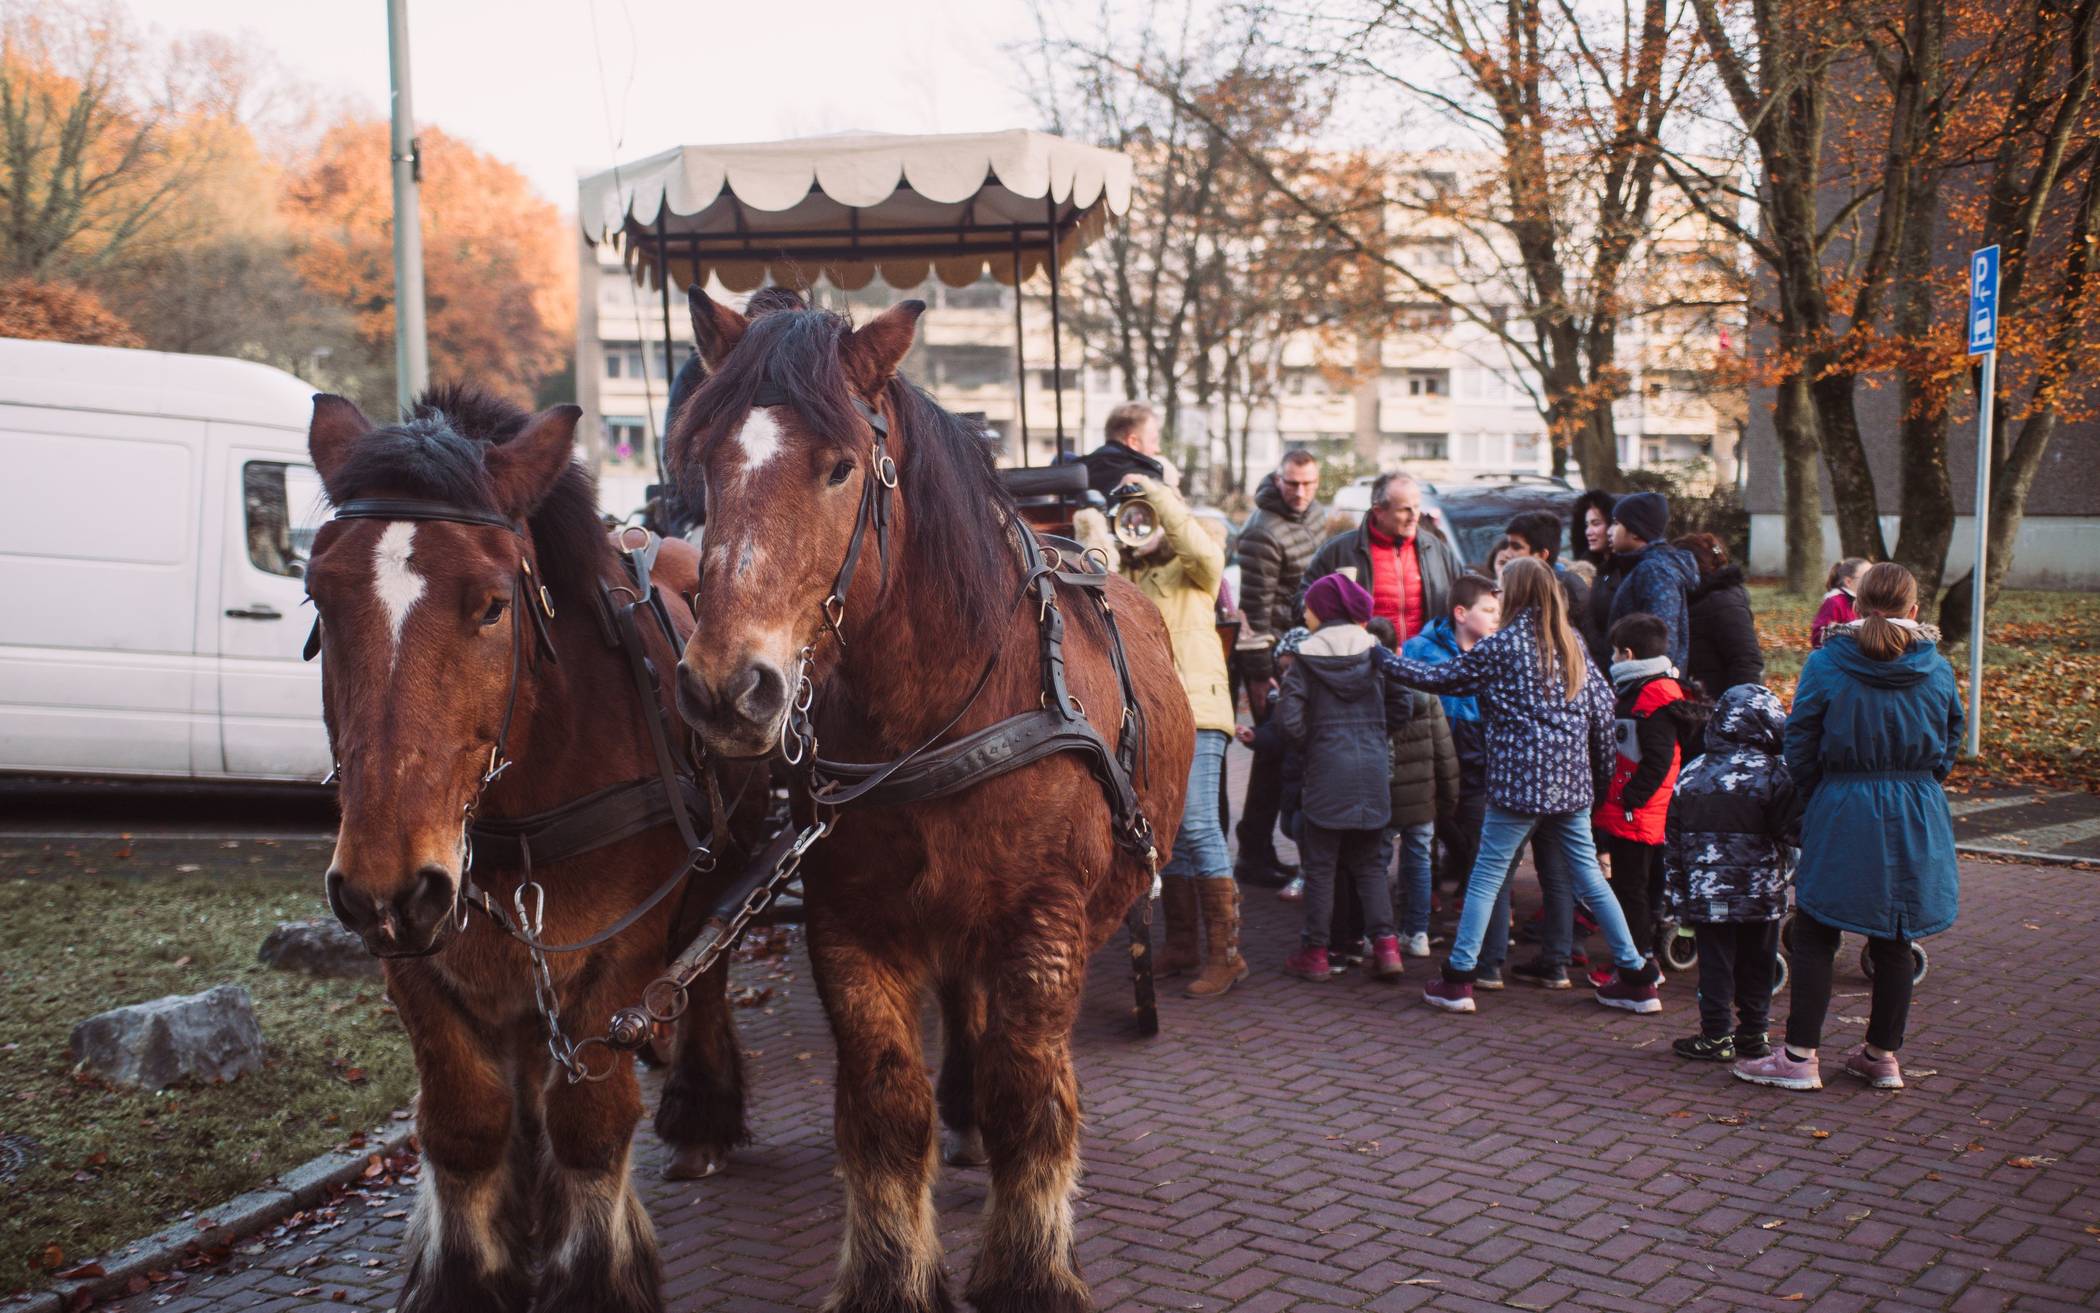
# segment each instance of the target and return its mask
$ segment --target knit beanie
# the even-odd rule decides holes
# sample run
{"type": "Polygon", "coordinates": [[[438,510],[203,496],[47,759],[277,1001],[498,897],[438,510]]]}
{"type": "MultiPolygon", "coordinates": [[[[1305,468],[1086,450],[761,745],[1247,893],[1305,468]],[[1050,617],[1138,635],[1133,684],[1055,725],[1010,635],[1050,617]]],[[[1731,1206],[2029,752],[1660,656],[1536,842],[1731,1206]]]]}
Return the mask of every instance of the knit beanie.
{"type": "Polygon", "coordinates": [[[1652,543],[1666,539],[1670,516],[1668,502],[1662,494],[1654,492],[1636,492],[1621,498],[1613,504],[1611,518],[1645,542],[1652,543]]]}
{"type": "Polygon", "coordinates": [[[1373,611],[1373,596],[1360,585],[1340,573],[1324,575],[1309,587],[1305,599],[1305,607],[1325,624],[1341,620],[1360,625],[1368,621],[1373,611]]]}

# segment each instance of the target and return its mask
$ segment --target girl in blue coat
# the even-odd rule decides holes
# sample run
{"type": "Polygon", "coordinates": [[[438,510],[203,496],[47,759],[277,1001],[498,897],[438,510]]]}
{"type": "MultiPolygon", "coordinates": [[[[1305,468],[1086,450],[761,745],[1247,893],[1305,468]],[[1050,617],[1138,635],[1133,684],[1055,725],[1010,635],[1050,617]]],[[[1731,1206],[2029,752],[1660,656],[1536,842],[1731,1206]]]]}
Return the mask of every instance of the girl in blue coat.
{"type": "Polygon", "coordinates": [[[1857,589],[1858,620],[1836,627],[1803,667],[1785,734],[1785,763],[1805,802],[1792,943],[1792,1003],[1784,1046],[1763,1058],[1737,1063],[1735,1074],[1746,1081],[1798,1090],[1821,1088],[1817,1052],[1831,996],[1832,965],[1842,930],[1867,936],[1874,974],[1866,1044],[1847,1058],[1843,1069],[1881,1090],[1903,1087],[1896,1051],[1902,1046],[1912,987],[1910,941],[1946,930],[1956,919],[1958,882],[1951,818],[1942,783],[1952,767],[1965,722],[1953,670],[1937,649],[1938,631],[1917,623],[1917,580],[1902,566],[1884,562],[1869,569],[1857,589]]]}

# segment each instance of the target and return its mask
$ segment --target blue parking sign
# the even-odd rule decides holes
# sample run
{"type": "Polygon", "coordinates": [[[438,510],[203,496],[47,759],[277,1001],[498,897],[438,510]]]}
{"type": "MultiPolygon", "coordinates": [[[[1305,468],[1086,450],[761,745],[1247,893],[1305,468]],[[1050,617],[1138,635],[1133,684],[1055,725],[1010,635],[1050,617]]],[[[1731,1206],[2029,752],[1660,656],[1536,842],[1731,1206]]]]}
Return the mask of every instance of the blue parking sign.
{"type": "Polygon", "coordinates": [[[1996,350],[1998,324],[1999,246],[1993,245],[1974,251],[1969,262],[1968,354],[1974,355],[1996,350]]]}

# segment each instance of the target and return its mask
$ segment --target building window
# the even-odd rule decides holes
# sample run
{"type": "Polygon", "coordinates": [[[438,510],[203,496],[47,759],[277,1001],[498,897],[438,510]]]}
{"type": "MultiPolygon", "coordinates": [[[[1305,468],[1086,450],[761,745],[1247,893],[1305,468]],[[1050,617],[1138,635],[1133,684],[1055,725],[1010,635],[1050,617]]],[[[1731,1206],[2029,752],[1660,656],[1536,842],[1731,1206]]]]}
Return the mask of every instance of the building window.
{"type": "Polygon", "coordinates": [[[642,417],[620,416],[608,416],[604,419],[606,459],[610,462],[626,465],[643,463],[646,457],[647,435],[646,421],[642,417]]]}
{"type": "Polygon", "coordinates": [[[1392,308],[1394,325],[1397,330],[1404,331],[1448,327],[1453,323],[1452,309],[1443,302],[1429,300],[1396,302],[1392,308]]]}
{"type": "Polygon", "coordinates": [[[958,390],[972,390],[995,386],[1012,386],[1012,356],[1006,347],[998,346],[964,345],[928,346],[923,371],[932,381],[934,387],[958,390]]]}
{"type": "Polygon", "coordinates": [[[1448,458],[1450,441],[1448,433],[1403,433],[1384,435],[1383,449],[1399,460],[1442,461],[1448,458]]]}
{"type": "Polygon", "coordinates": [[[1512,468],[1519,471],[1537,471],[1541,466],[1543,446],[1542,436],[1536,432],[1515,434],[1511,436],[1511,458],[1512,468]]]}
{"type": "Polygon", "coordinates": [[[943,287],[941,297],[943,307],[955,309],[996,309],[1006,305],[1007,289],[995,280],[987,276],[970,285],[962,288],[943,287]]]}

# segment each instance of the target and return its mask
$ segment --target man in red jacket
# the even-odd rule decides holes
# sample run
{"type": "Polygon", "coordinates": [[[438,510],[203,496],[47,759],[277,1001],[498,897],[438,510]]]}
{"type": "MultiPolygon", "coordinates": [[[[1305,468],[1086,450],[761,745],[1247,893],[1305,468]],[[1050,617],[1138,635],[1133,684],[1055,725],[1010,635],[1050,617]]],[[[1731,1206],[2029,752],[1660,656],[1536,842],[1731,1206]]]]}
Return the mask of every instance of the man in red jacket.
{"type": "Polygon", "coordinates": [[[1687,735],[1689,705],[1667,653],[1669,634],[1665,621],[1648,613],[1636,613],[1619,619],[1608,635],[1614,652],[1610,675],[1616,692],[1615,761],[1610,787],[1593,818],[1611,857],[1610,885],[1624,913],[1632,940],[1646,952],[1652,947],[1651,908],[1660,886],[1668,809],[1683,756],[1681,745],[1687,735]]]}

